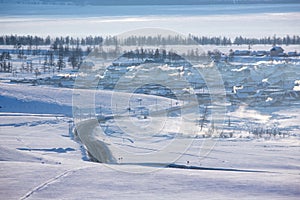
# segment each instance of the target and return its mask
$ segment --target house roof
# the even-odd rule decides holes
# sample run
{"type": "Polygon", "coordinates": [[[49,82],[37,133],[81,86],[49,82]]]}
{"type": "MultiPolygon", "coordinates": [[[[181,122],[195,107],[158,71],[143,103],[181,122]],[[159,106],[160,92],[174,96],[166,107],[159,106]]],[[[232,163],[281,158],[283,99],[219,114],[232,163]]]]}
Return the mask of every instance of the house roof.
{"type": "Polygon", "coordinates": [[[270,51],[284,51],[282,47],[278,46],[275,46],[271,48],[270,51]]]}

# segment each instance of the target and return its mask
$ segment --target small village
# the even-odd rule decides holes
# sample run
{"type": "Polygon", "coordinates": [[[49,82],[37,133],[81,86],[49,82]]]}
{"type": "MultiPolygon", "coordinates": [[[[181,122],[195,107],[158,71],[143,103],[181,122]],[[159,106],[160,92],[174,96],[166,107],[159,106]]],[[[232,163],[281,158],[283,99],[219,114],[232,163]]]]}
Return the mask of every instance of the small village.
{"type": "MultiPolygon", "coordinates": [[[[276,104],[295,103],[299,100],[299,77],[293,72],[297,70],[300,59],[298,51],[289,52],[285,52],[283,48],[279,46],[273,46],[269,51],[263,50],[250,50],[234,50],[230,49],[228,53],[217,50],[209,51],[206,54],[194,53],[198,51],[191,51],[179,55],[166,50],[141,48],[133,51],[127,51],[116,59],[111,59],[111,63],[100,67],[92,61],[84,60],[84,58],[97,57],[93,53],[89,56],[82,52],[80,58],[75,58],[78,66],[74,68],[72,59],[61,56],[61,52],[50,54],[50,57],[30,54],[29,55],[11,54],[8,52],[2,52],[0,67],[0,71],[10,77],[10,82],[15,83],[21,83],[37,85],[49,85],[57,87],[65,87],[70,88],[74,87],[76,78],[86,70],[92,71],[91,80],[98,82],[98,89],[114,90],[120,79],[125,87],[143,82],[143,78],[133,79],[142,68],[148,77],[155,77],[153,83],[136,88],[136,93],[149,94],[174,98],[178,95],[198,95],[201,99],[202,103],[209,104],[210,97],[205,78],[197,75],[199,69],[195,70],[191,67],[191,62],[197,61],[205,67],[212,65],[216,66],[222,75],[227,96],[227,100],[233,105],[244,103],[254,106],[271,106],[276,104]],[[177,85],[176,80],[181,77],[187,79],[191,86],[187,88],[177,85]],[[163,85],[174,85],[172,91],[163,85]]],[[[85,82],[80,87],[80,81],[77,81],[77,87],[85,88],[85,82]]],[[[123,90],[119,83],[118,89],[123,90]]],[[[103,57],[103,53],[99,57],[103,57]]]]}

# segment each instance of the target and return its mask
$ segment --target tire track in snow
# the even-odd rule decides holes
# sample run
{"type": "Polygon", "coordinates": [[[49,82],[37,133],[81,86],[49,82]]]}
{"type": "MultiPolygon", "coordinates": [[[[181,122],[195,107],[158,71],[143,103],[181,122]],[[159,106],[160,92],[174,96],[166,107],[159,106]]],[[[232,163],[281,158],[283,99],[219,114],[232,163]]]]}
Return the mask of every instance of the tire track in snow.
{"type": "Polygon", "coordinates": [[[70,175],[82,169],[89,168],[87,167],[81,167],[79,168],[68,170],[58,175],[53,178],[49,179],[43,183],[38,186],[34,188],[28,192],[22,197],[21,196],[20,200],[24,200],[27,199],[35,193],[39,191],[40,191],[45,188],[49,185],[57,181],[62,178],[70,175]]]}

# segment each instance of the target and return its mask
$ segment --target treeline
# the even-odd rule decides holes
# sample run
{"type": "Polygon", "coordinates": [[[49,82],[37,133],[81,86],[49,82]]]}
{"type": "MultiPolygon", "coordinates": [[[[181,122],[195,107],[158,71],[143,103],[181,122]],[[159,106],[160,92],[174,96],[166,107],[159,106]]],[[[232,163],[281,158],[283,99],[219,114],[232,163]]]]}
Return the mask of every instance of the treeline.
{"type": "Polygon", "coordinates": [[[234,41],[234,44],[263,44],[282,45],[299,45],[300,43],[300,36],[292,35],[294,36],[285,35],[287,36],[281,37],[275,37],[277,36],[269,37],[264,37],[259,39],[255,38],[249,38],[241,37],[236,37],[234,41]]]}
{"type": "Polygon", "coordinates": [[[108,36],[104,37],[100,36],[89,36],[81,38],[76,38],[68,36],[62,37],[51,37],[49,36],[45,37],[33,36],[29,35],[25,36],[11,35],[0,36],[0,45],[13,45],[17,47],[26,46],[30,46],[51,45],[55,48],[60,45],[71,45],[76,46],[80,45],[85,46],[85,45],[90,46],[102,45],[107,46],[125,45],[128,46],[150,46],[173,45],[191,45],[195,44],[206,45],[254,45],[258,44],[269,45],[300,45],[300,36],[295,35],[291,36],[287,35],[283,37],[272,36],[259,38],[251,38],[239,36],[232,39],[228,37],[217,37],[199,36],[189,35],[189,37],[181,37],[180,35],[174,36],[170,36],[164,37],[160,35],[154,36],[131,36],[124,38],[118,38],[114,36],[108,36]]]}
{"type": "Polygon", "coordinates": [[[141,49],[137,49],[134,51],[125,51],[122,57],[124,57],[128,59],[140,59],[142,60],[147,59],[149,63],[150,62],[155,61],[155,62],[164,61],[167,59],[170,60],[178,60],[183,59],[181,56],[175,53],[170,51],[166,51],[165,49],[160,50],[158,49],[147,49],[139,48],[141,49]]]}
{"type": "Polygon", "coordinates": [[[192,36],[195,41],[199,44],[204,45],[225,45],[223,46],[230,45],[255,45],[259,44],[266,45],[296,45],[300,44],[300,36],[292,35],[294,36],[292,36],[287,35],[283,37],[279,37],[273,36],[273,37],[253,38],[241,37],[243,36],[236,37],[233,41],[229,38],[225,37],[206,37],[204,36],[200,37],[196,36],[192,36]]]}
{"type": "Polygon", "coordinates": [[[103,43],[103,38],[100,36],[88,36],[84,38],[76,38],[68,36],[64,37],[51,37],[49,36],[45,37],[33,36],[29,35],[25,36],[11,35],[6,35],[4,36],[0,36],[0,45],[9,45],[20,46],[24,45],[29,46],[51,45],[55,46],[64,45],[72,45],[76,46],[81,45],[98,45],[103,43]]]}

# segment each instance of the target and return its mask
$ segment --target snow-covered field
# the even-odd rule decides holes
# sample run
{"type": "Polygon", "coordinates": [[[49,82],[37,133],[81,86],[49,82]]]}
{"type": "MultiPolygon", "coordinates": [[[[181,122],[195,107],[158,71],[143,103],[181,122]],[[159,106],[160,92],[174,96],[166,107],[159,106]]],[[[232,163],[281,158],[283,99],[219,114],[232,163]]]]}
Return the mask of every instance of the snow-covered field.
{"type": "Polygon", "coordinates": [[[1,6],[1,14],[0,26],[5,28],[0,31],[8,35],[12,33],[20,35],[28,35],[26,34],[46,36],[48,35],[61,36],[68,35],[78,37],[78,36],[97,35],[101,34],[106,35],[113,35],[122,33],[131,30],[149,27],[156,27],[173,30],[186,35],[190,33],[197,35],[216,36],[220,34],[232,37],[241,35],[252,37],[271,36],[276,33],[277,36],[294,35],[298,35],[300,25],[298,20],[299,16],[299,4],[271,4],[249,5],[245,4],[227,5],[209,5],[163,6],[85,6],[41,5],[16,5],[5,2],[1,6]]]}
{"type": "MultiPolygon", "coordinates": [[[[0,85],[0,153],[1,170],[0,199],[182,199],[298,199],[300,194],[300,131],[299,124],[300,120],[299,87],[298,56],[288,62],[272,60],[253,61],[246,63],[238,58],[227,64],[223,62],[215,65],[223,78],[226,96],[223,130],[219,128],[221,124],[212,124],[210,107],[206,117],[205,106],[189,107],[189,102],[162,97],[135,93],[121,89],[137,86],[131,80],[137,80],[139,85],[147,84],[147,75],[159,71],[152,81],[161,79],[164,83],[179,78],[177,71],[192,81],[197,77],[187,68],[180,72],[179,68],[156,64],[132,67],[130,73],[125,74],[117,89],[113,91],[100,89],[95,78],[99,76],[98,71],[91,74],[72,72],[71,66],[58,73],[77,76],[74,89],[48,83],[42,84],[26,81],[36,79],[33,74],[25,73],[16,78],[10,73],[2,73],[0,85]],[[101,161],[107,164],[96,163],[91,161],[101,161]],[[200,128],[201,118],[204,126],[200,128]]],[[[216,80],[216,75],[210,76],[213,64],[199,69],[208,81],[216,80]]],[[[43,78],[56,79],[57,73],[42,73],[43,78]]],[[[186,91],[200,94],[207,92],[206,89],[191,89],[186,91]]],[[[123,69],[121,65],[111,69],[117,71],[119,67],[123,69]]],[[[245,60],[254,58],[245,56],[245,60]]]]}
{"type": "Polygon", "coordinates": [[[210,87],[217,83],[216,74],[211,74],[218,70],[224,82],[224,109],[223,130],[220,123],[212,124],[211,105],[205,101],[207,89],[188,88],[180,81],[180,77],[184,77],[191,82],[204,83],[195,70],[180,66],[182,60],[172,63],[176,67],[154,63],[147,65],[131,66],[127,63],[135,61],[123,58],[117,59],[122,64],[90,73],[84,70],[77,72],[69,66],[60,72],[50,73],[43,73],[38,77],[40,81],[44,79],[45,83],[36,82],[35,74],[23,72],[14,77],[12,73],[2,73],[0,85],[0,152],[1,171],[0,196],[4,199],[169,199],[298,199],[300,183],[300,130],[299,126],[300,114],[298,87],[299,75],[297,69],[299,65],[298,57],[294,57],[289,60],[271,60],[267,57],[248,57],[235,57],[230,63],[221,62],[197,68],[210,87]],[[169,87],[192,96],[198,94],[203,104],[187,99],[177,99],[141,94],[134,94],[130,88],[135,89],[150,81],[164,84],[169,83],[169,87]],[[97,81],[108,82],[113,74],[120,80],[114,90],[103,90],[97,81]],[[72,78],[72,87],[54,83],[61,76],[72,78]],[[107,164],[96,163],[91,161],[101,161],[107,164]],[[115,73],[109,74],[109,70],[115,73]]]}
{"type": "MultiPolygon", "coordinates": [[[[207,138],[175,138],[185,144],[191,144],[185,153],[180,148],[175,148],[167,154],[177,158],[174,165],[166,167],[167,163],[139,163],[135,161],[127,162],[127,157],[112,164],[102,164],[88,161],[88,156],[85,150],[72,133],[72,121],[69,108],[72,104],[72,90],[68,89],[1,83],[0,91],[1,97],[0,129],[1,157],[1,172],[0,195],[2,199],[138,199],[203,199],[298,199],[300,175],[299,150],[300,150],[299,137],[293,136],[268,140],[258,139],[233,138],[229,139],[207,138]],[[56,101],[50,100],[55,97],[56,101]]],[[[156,138],[151,141],[139,137],[141,147],[150,145],[156,138]]],[[[136,146],[125,156],[133,156],[141,150],[136,146]]],[[[259,116],[254,113],[250,114],[240,110],[240,115],[244,114],[244,118],[259,116]]],[[[173,142],[172,138],[162,136],[162,140],[173,142]]],[[[110,92],[99,92],[108,99],[110,92]]],[[[150,103],[152,98],[141,95],[144,99],[148,98],[150,103]]],[[[282,115],[291,115],[286,113],[277,111],[282,115]]],[[[299,118],[299,112],[292,113],[299,118]]],[[[169,101],[161,97],[161,101],[169,101]]],[[[143,154],[146,159],[147,154],[143,154]]]]}
{"type": "MultiPolygon", "coordinates": [[[[220,63],[205,64],[197,70],[204,76],[207,85],[191,70],[182,66],[175,67],[154,63],[155,68],[143,65],[130,67],[129,60],[118,59],[126,65],[108,65],[102,70],[95,70],[91,76],[73,70],[65,57],[66,68],[59,72],[44,71],[39,75],[19,69],[26,62],[13,54],[13,65],[16,70],[11,73],[0,73],[0,199],[196,199],[281,199],[300,199],[300,90],[299,57],[269,57],[237,56],[228,62],[222,58],[220,63]],[[148,81],[146,74],[153,82],[167,83],[190,98],[184,99],[172,99],[155,95],[136,94],[128,89],[137,89],[148,81]],[[222,99],[220,105],[209,96],[209,86],[216,86],[219,80],[222,85],[222,99]],[[115,90],[102,90],[101,82],[112,84],[114,77],[119,82],[115,90]],[[178,86],[177,80],[182,77],[195,84],[195,88],[178,86]],[[212,109],[224,108],[221,116],[214,118],[212,109]],[[191,102],[190,96],[197,96],[197,102],[191,102]]],[[[173,30],[180,33],[209,36],[223,35],[233,38],[240,35],[250,37],[280,36],[299,34],[299,4],[274,4],[248,5],[238,4],[230,6],[219,5],[193,6],[98,6],[13,4],[0,2],[0,34],[59,36],[115,35],[130,30],[148,27],[156,27],[173,30]]],[[[208,46],[170,47],[179,54],[198,47],[205,52],[217,49],[226,54],[231,50],[247,50],[249,45],[235,46],[208,46]]],[[[42,69],[43,56],[28,56],[34,66],[42,69]]],[[[299,50],[299,45],[282,46],[286,52],[299,50]]],[[[252,50],[270,50],[271,46],[255,45],[252,50]]],[[[120,50],[131,50],[137,47],[128,46],[120,50]]],[[[0,48],[10,49],[15,47],[5,45],[0,48]]]]}

